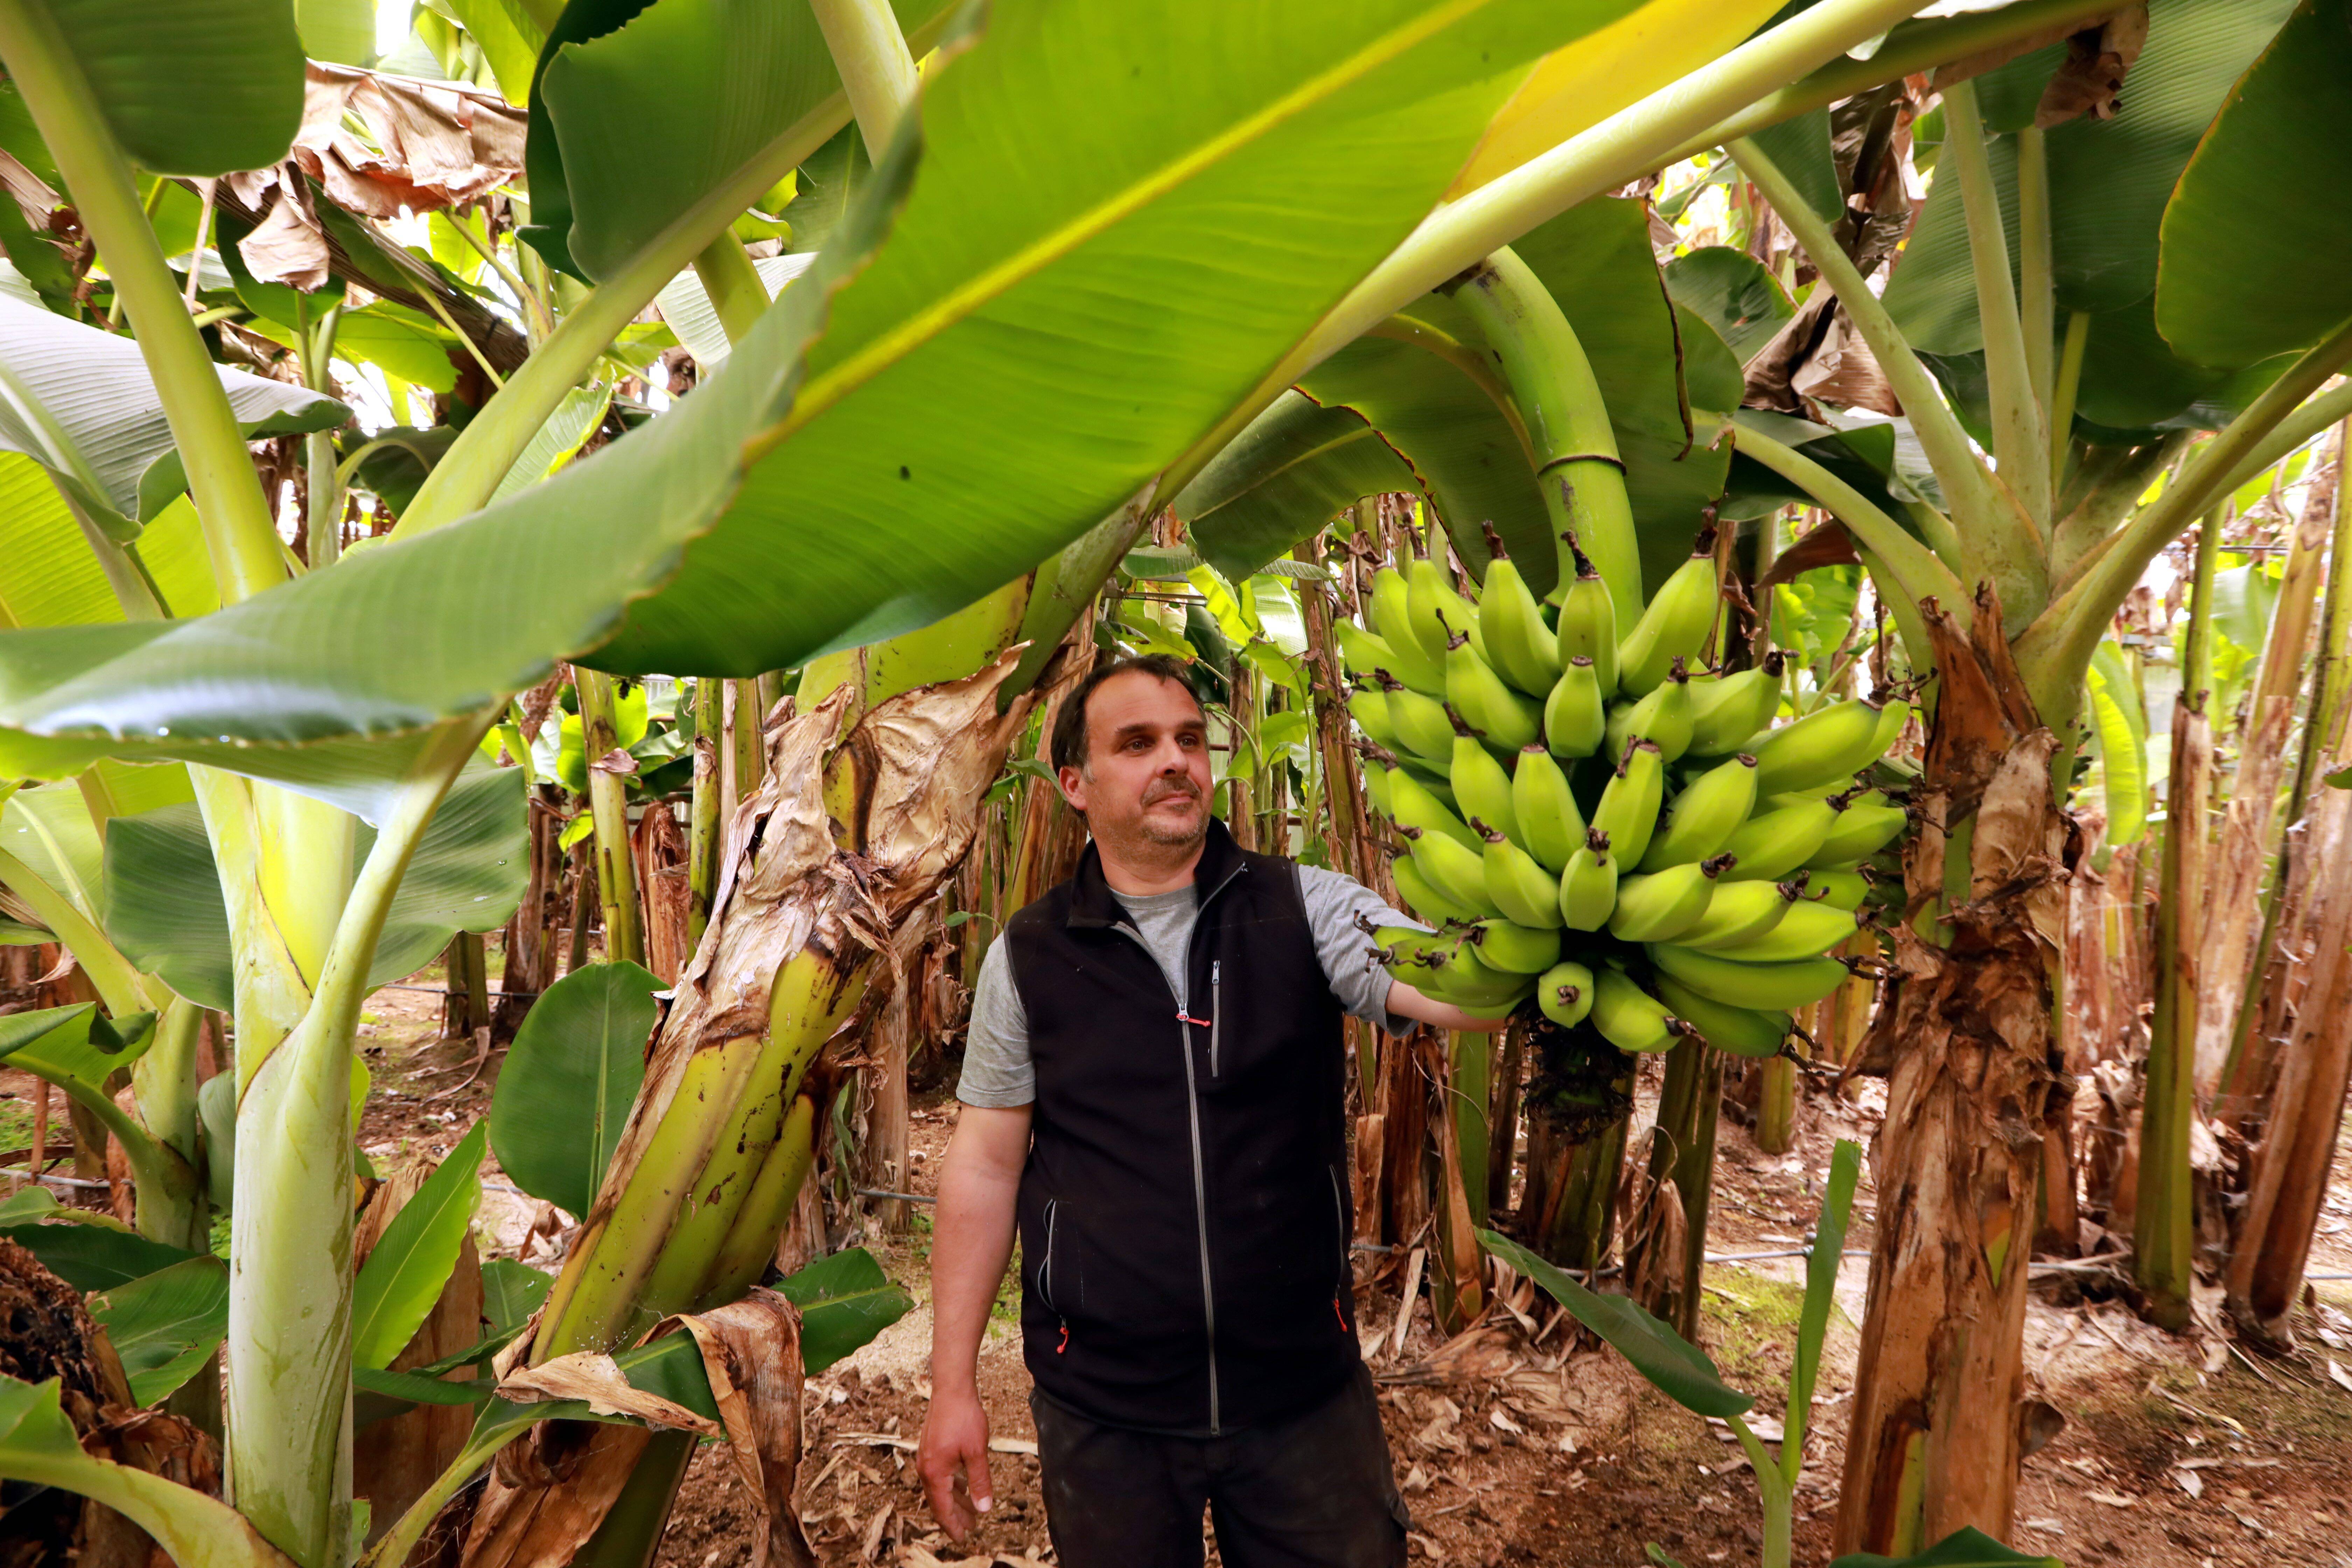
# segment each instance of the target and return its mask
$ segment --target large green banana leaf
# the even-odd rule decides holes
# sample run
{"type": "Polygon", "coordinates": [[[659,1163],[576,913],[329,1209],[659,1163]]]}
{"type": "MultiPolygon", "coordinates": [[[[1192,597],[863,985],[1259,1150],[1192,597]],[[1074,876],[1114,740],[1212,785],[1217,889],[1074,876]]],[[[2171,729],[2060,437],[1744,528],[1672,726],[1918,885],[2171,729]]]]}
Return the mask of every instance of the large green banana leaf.
{"type": "Polygon", "coordinates": [[[651,973],[630,962],[590,965],[560,978],[532,1006],[515,1035],[487,1121],[500,1169],[524,1192],[576,1216],[585,1216],[603,1179],[645,1075],[645,1048],[661,1011],[653,995],[663,984],[651,973]]]}
{"type": "MultiPolygon", "coordinates": [[[[736,171],[779,140],[847,121],[839,79],[811,6],[762,0],[580,0],[567,6],[541,49],[530,92],[527,155],[533,222],[522,234],[553,265],[588,279],[610,279],[651,239],[736,171]]],[[[892,8],[918,55],[937,41],[955,6],[951,0],[898,0],[892,8]]]]}
{"type": "Polygon", "coordinates": [[[2155,322],[2179,353],[2202,363],[2237,366],[2306,347],[2352,316],[2352,270],[2345,263],[2352,244],[2352,213],[2334,195],[2352,175],[2352,8],[2344,0],[2306,0],[2239,83],[2186,169],[2164,217],[2155,322]]]}
{"type": "Polygon", "coordinates": [[[566,656],[620,672],[750,675],[931,622],[1024,571],[1118,506],[1207,430],[1428,210],[1527,60],[1631,9],[1630,0],[1307,0],[1276,8],[1239,0],[1165,8],[1005,0],[973,48],[929,74],[922,107],[813,270],[784,292],[713,378],[672,411],[547,481],[456,525],[367,552],[213,616],[166,626],[73,627],[0,634],[0,772],[58,777],[100,753],[203,759],[373,813],[376,782],[404,763],[425,727],[529,685],[566,656]]]}
{"type": "MultiPolygon", "coordinates": [[[[2149,301],[2157,285],[2159,225],[2176,181],[2237,78],[2280,28],[2294,0],[2152,0],[2146,47],[2130,69],[2112,118],[2080,117],[2047,131],[2053,283],[2059,312],[2090,312],[2093,334],[2083,369],[2077,411],[2094,425],[2127,427],[2156,426],[2183,417],[2202,424],[2251,398],[2260,381],[2232,383],[2171,353],[2151,330],[2149,301]]],[[[1939,356],[1970,355],[1982,348],[1958,180],[1938,179],[1885,293],[1888,308],[1914,347],[1939,356]]],[[[1990,136],[1989,153],[2013,259],[2018,243],[2014,132],[2030,122],[2044,85],[2064,54],[2062,44],[2032,53],[1979,79],[1978,89],[1990,136]]],[[[2274,169],[2266,176],[2274,190],[2300,183],[2293,170],[2274,169]]]]}
{"type": "Polygon", "coordinates": [[[268,166],[284,156],[299,125],[305,89],[303,53],[293,8],[283,0],[27,0],[25,9],[45,16],[62,36],[117,141],[135,163],[156,174],[215,175],[268,166]]]}
{"type": "MultiPolygon", "coordinates": [[[[14,452],[0,452],[0,628],[99,623],[123,619],[121,605],[64,497],[41,464],[14,452]]],[[[217,607],[217,596],[194,508],[184,494],[146,524],[138,540],[137,553],[171,613],[182,616],[204,615],[217,607]]]]}
{"type": "MultiPolygon", "coordinates": [[[[230,1010],[234,1003],[234,955],[218,871],[201,816],[194,805],[178,805],[114,819],[105,832],[103,922],[110,939],[141,970],[157,974],[179,994],[209,1009],[230,1010]]],[[[522,770],[477,766],[460,775],[428,826],[395,894],[368,974],[371,987],[389,984],[425,966],[458,931],[488,931],[504,924],[519,903],[528,879],[528,843],[522,770]]],[[[373,845],[373,830],[362,824],[355,837],[354,868],[373,845]]]]}
{"type": "MultiPolygon", "coordinates": [[[[1465,561],[1480,567],[1487,556],[1478,523],[1491,521],[1533,589],[1542,595],[1554,584],[1556,549],[1522,437],[1489,392],[1455,365],[1399,337],[1367,337],[1339,351],[1302,381],[1298,390],[1332,420],[1320,442],[1299,442],[1307,417],[1294,403],[1278,403],[1223,452],[1176,501],[1207,559],[1253,557],[1252,568],[1319,526],[1335,510],[1372,489],[1415,489],[1429,497],[1465,561]],[[1335,418],[1345,412],[1360,416],[1402,459],[1411,477],[1404,485],[1335,418]]],[[[1584,203],[1529,233],[1512,247],[1560,302],[1604,389],[1643,542],[1644,579],[1655,584],[1687,552],[1702,509],[1721,492],[1729,453],[1713,444],[1742,389],[1737,363],[1708,324],[1675,310],[1650,247],[1645,203],[1605,198],[1584,203]]],[[[1483,356],[1487,351],[1476,329],[1448,299],[1430,294],[1402,312],[1400,320],[1483,356]]]]}
{"type": "MultiPolygon", "coordinates": [[[[173,448],[165,417],[136,341],[0,297],[0,451],[21,453],[45,466],[66,493],[99,518],[115,537],[129,539],[185,488],[176,460],[170,461],[168,478],[154,471],[173,448]]],[[[248,437],[331,428],[351,417],[348,407],[316,392],[218,365],[216,369],[242,429],[248,437]]]]}

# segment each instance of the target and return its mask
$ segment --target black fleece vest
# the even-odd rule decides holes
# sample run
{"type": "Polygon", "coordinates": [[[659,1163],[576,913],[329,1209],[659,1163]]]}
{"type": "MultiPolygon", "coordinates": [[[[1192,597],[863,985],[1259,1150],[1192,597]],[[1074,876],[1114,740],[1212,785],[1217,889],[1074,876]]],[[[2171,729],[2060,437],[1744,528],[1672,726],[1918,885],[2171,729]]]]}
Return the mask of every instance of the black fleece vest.
{"type": "Polygon", "coordinates": [[[1159,1432],[1211,1435],[1296,1414],[1335,1390],[1359,1359],[1349,1284],[1342,1014],[1319,964],[1293,863],[1240,850],[1213,820],[1194,883],[1201,908],[1187,955],[1187,996],[1176,997],[1107,883],[1090,845],[1074,878],[1014,915],[1005,932],[1011,966],[1026,1014],[1036,1079],[1032,1146],[1019,1192],[1025,1362],[1042,1393],[1100,1423],[1159,1432]]]}

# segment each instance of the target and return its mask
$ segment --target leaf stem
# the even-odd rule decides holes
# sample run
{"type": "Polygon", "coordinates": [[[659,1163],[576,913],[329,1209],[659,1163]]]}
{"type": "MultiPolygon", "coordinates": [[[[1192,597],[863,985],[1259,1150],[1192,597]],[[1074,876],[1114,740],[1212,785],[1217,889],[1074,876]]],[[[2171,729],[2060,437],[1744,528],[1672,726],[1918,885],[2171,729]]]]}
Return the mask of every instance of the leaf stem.
{"type": "Polygon", "coordinates": [[[771,302],[764,282],[740,240],[730,230],[722,233],[696,256],[691,266],[709,300],[730,346],[748,335],[771,302]]]}
{"type": "Polygon", "coordinates": [[[1895,584],[1915,605],[1933,596],[1950,606],[1966,602],[1967,589],[1937,556],[1904,530],[1898,522],[1826,468],[1795,449],[1743,425],[1733,426],[1733,437],[1738,448],[1804,491],[1844,523],[1861,544],[1885,561],[1895,584]]]}
{"type": "Polygon", "coordinates": [[[808,0],[839,75],[870,160],[879,165],[917,92],[918,76],[913,58],[887,0],[808,0]]]}
{"type": "Polygon", "coordinates": [[[2057,496],[2064,484],[2066,465],[2073,440],[2072,431],[2091,319],[2087,311],[2076,310],[2069,314],[2049,405],[2050,477],[2054,530],[2057,496]]]}
{"type": "Polygon", "coordinates": [[[1939,387],[1913,352],[1876,293],[1778,166],[1752,142],[1738,139],[1727,148],[1741,169],[1760,190],[1813,263],[1874,353],[1942,485],[1964,549],[1963,559],[1947,563],[1970,580],[2008,575],[2003,563],[1986,558],[1985,548],[1999,527],[1990,520],[1997,510],[2013,509],[2013,500],[1995,494],[1995,481],[1978,456],[1939,387]]]}
{"type": "MultiPolygon", "coordinates": [[[[2042,426],[2032,347],[2024,332],[2017,281],[2011,278],[2009,244],[1972,79],[1948,85],[1943,95],[1949,130],[1946,145],[1954,160],[1962,195],[1986,363],[1999,478],[2014,495],[2035,538],[2011,541],[2003,552],[2014,558],[2044,552],[2049,509],[2049,474],[2042,458],[2049,441],[2042,426]]],[[[2020,262],[2038,253],[2043,267],[2040,280],[2046,319],[2048,242],[2046,178],[2029,178],[2020,152],[2020,262]],[[2038,229],[2026,195],[2029,185],[2042,194],[2038,229]]],[[[2004,605],[2017,616],[2039,606],[2004,605]]],[[[1996,512],[1989,521],[2004,527],[2011,521],[1996,512]]]]}
{"type": "Polygon", "coordinates": [[[94,241],[134,331],[186,473],[223,604],[239,602],[289,576],[268,506],[227,396],[146,217],[131,172],[118,147],[81,66],[46,11],[28,0],[0,0],[0,56],[58,166],[85,230],[94,241]]]}
{"type": "Polygon", "coordinates": [[[2089,558],[2074,580],[2014,641],[2018,668],[2046,721],[2073,710],[2069,694],[2079,686],[2095,644],[2152,559],[2238,481],[2242,466],[2277,446],[2273,463],[2299,442],[2276,446],[2291,416],[2300,425],[2324,405],[2331,418],[2317,421],[2305,437],[2344,415],[2338,404],[2350,400],[2351,386],[2299,407],[2352,357],[2352,320],[2346,321],[2302,356],[2192,458],[2157,500],[2143,508],[2089,558]]]}

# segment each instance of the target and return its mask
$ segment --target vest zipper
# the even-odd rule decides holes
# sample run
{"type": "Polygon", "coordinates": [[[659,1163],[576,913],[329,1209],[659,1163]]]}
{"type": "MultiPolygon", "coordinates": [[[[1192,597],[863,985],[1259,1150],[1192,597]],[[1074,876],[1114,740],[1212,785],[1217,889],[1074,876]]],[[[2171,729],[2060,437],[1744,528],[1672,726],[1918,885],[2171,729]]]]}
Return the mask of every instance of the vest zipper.
{"type": "MultiPolygon", "coordinates": [[[[1179,995],[1176,999],[1187,1090],[1187,1103],[1208,1363],[1209,1426],[1211,1436],[1222,1436],[1221,1398],[1217,1367],[1214,1296],[1212,1274],[1202,1139],[1196,1075],[1190,1045],[1189,997],[1179,995]]],[[[1198,940],[1201,920],[1210,902],[1246,868],[1246,864],[1237,867],[1199,900],[1192,934],[1189,940],[1185,974],[1189,977],[1191,942],[1198,940]]],[[[1113,927],[1126,933],[1150,955],[1149,945],[1131,923],[1121,922],[1113,927]]],[[[1209,1021],[1213,1054],[1216,1044],[1216,1011],[1209,1021]]],[[[1217,961],[1213,961],[1213,1010],[1215,1006],[1217,961]]]]}

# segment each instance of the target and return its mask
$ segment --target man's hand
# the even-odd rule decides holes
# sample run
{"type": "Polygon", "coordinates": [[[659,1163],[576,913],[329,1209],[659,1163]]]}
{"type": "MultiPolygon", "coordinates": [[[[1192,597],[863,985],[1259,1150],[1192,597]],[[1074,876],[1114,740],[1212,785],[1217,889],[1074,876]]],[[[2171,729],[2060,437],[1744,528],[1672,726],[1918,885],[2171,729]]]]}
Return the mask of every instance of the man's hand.
{"type": "Polygon", "coordinates": [[[992,1490],[988,1459],[989,1421],[976,1393],[969,1391],[951,1396],[942,1395],[935,1389],[918,1449],[917,1467],[935,1514],[950,1537],[961,1543],[974,1521],[975,1512],[985,1513],[992,1508],[992,1490]],[[970,1498],[970,1505],[957,1489],[961,1479],[970,1498]]]}

